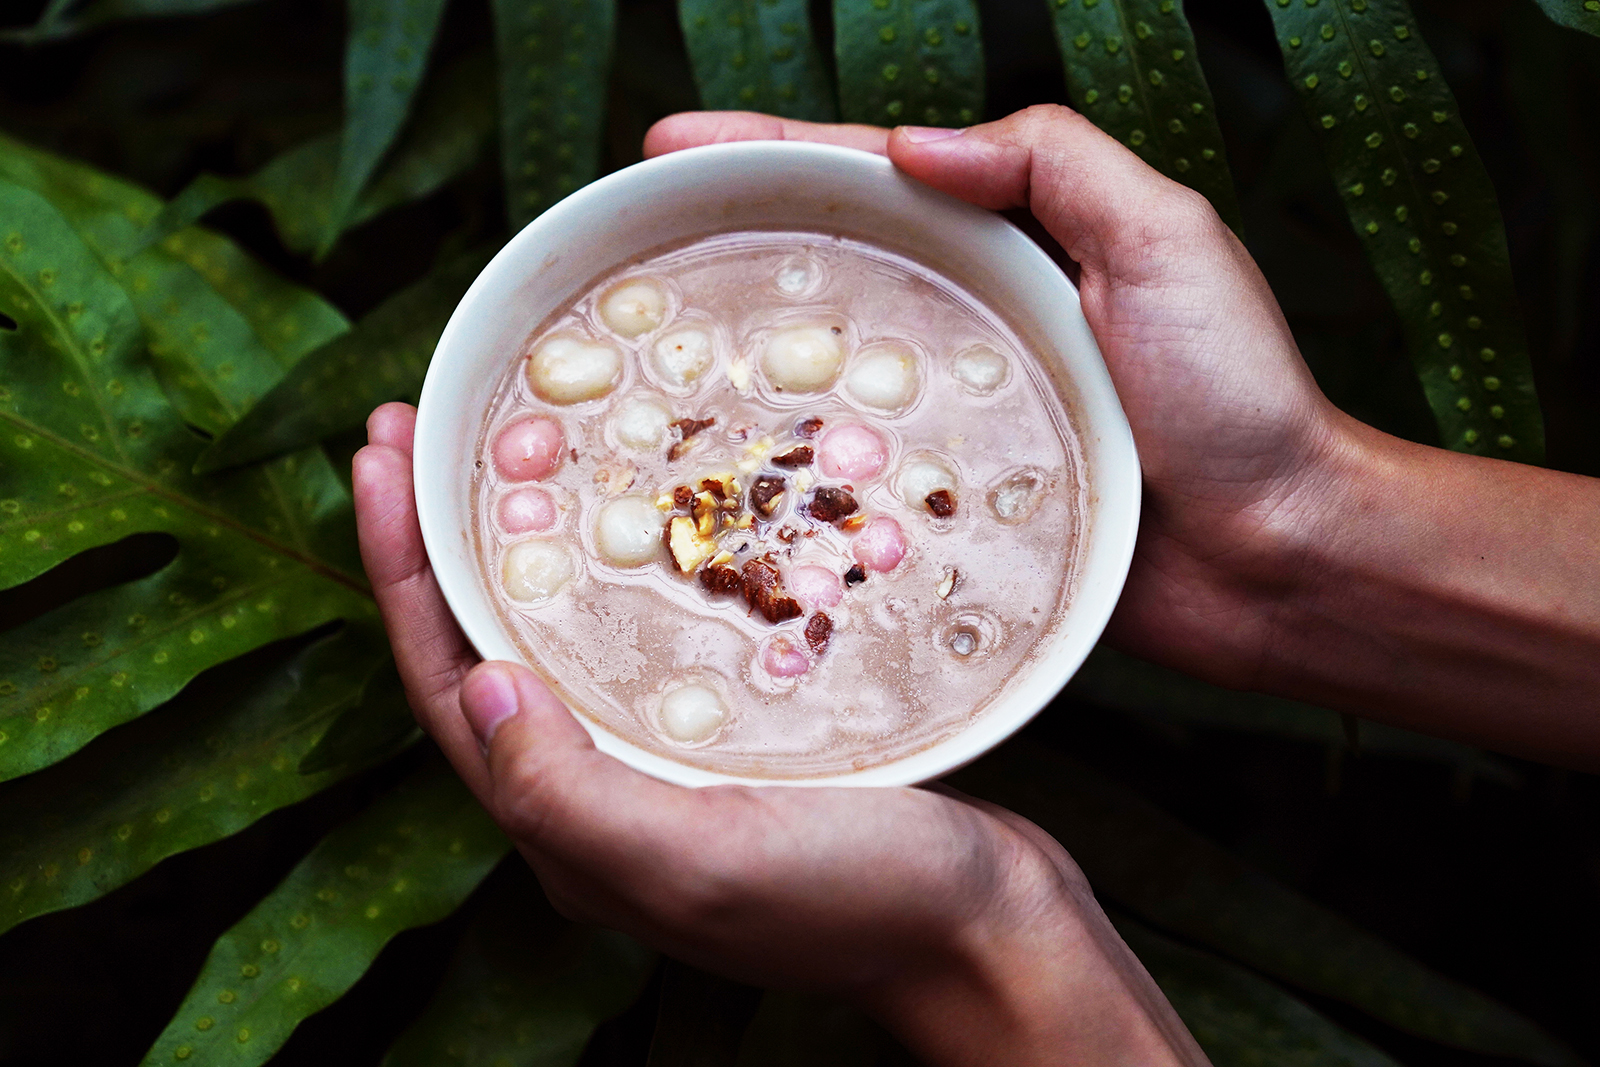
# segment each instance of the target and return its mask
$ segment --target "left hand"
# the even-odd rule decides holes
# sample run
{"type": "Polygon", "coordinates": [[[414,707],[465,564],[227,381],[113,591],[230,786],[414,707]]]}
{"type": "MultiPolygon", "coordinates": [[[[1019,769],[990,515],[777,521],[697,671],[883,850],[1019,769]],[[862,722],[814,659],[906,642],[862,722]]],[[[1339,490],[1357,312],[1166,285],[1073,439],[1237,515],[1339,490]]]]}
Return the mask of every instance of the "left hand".
{"type": "Polygon", "coordinates": [[[677,787],[649,777],[596,750],[587,732],[530,670],[512,663],[480,663],[442,600],[422,543],[412,489],[413,408],[393,403],[374,411],[353,471],[361,551],[412,707],[421,723],[534,869],[553,904],[570,918],[620,929],[693,964],[755,984],[818,988],[852,997],[934,1065],[1140,1062],[1149,1065],[1203,1064],[1205,1058],[1101,911],[1071,857],[1039,828],[1000,808],[932,789],[677,787]]]}

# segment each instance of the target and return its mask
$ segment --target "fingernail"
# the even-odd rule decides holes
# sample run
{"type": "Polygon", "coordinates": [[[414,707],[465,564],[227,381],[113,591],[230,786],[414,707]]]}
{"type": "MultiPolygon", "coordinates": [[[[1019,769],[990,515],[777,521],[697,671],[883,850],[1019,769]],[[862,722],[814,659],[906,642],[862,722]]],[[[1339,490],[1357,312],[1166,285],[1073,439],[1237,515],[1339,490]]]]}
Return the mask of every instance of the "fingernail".
{"type": "Polygon", "coordinates": [[[958,136],[965,132],[965,128],[949,128],[910,126],[904,126],[899,128],[906,139],[915,144],[936,141],[958,136]]]}
{"type": "Polygon", "coordinates": [[[501,666],[491,664],[474,671],[464,684],[461,693],[462,711],[472,731],[482,745],[487,747],[496,731],[503,722],[518,711],[519,701],[515,682],[509,671],[501,666]]]}

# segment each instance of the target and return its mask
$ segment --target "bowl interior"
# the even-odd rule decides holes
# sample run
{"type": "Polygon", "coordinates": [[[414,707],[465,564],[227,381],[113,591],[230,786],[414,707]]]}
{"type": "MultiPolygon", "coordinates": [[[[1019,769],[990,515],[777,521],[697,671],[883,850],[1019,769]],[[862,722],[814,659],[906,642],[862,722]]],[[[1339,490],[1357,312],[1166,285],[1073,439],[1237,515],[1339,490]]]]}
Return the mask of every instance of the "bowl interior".
{"type": "Polygon", "coordinates": [[[1002,218],[929,189],[901,175],[885,158],[848,149],[792,142],[743,142],[687,150],[635,165],[585,187],[540,216],[502,249],[465,295],[440,339],[422,391],[415,440],[415,488],[424,540],[441,589],[469,640],[485,658],[519,660],[481,578],[472,539],[471,484],[480,426],[509,360],[545,318],[601,274],[642,253],[714,233],[756,229],[805,230],[849,235],[907,255],[963,284],[1008,320],[1049,366],[1079,430],[1089,488],[1082,570],[1063,618],[1027,671],[962,732],[903,758],[850,774],[800,779],[741,779],[678,763],[617,738],[587,716],[579,716],[600,748],[659,778],[688,785],[741,781],[767,785],[902,785],[933,779],[975,758],[1013,733],[1052,698],[1078,668],[1108,621],[1131,561],[1140,497],[1139,467],[1128,425],[1070,280],[1031,240],[1002,218]]]}

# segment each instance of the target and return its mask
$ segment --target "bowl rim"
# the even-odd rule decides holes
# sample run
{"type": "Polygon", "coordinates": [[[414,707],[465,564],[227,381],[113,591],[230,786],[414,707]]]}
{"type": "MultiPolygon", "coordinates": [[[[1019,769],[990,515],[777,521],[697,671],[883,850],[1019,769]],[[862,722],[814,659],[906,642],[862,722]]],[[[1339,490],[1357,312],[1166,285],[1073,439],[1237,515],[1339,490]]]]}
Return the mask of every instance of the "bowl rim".
{"type": "MultiPolygon", "coordinates": [[[[970,228],[973,240],[995,241],[1061,289],[1050,313],[1067,317],[1062,327],[1076,333],[1077,358],[1055,353],[1074,390],[1074,428],[1082,439],[1090,436],[1090,409],[1094,410],[1094,448],[1124,471],[1120,486],[1100,475],[1091,488],[1085,528],[1101,569],[1094,602],[1069,606],[1073,626],[1057,623],[1045,637],[1055,645],[1010,679],[1000,694],[962,729],[903,756],[859,770],[808,777],[761,778],[722,773],[679,762],[623,739],[583,712],[572,710],[599,749],[652,776],[681,785],[740,784],[762,786],[901,786],[937,779],[980,757],[1018,731],[1049,704],[1084,661],[1111,617],[1132,561],[1140,513],[1142,479],[1132,433],[1101,354],[1083,316],[1076,286],[1038,244],[1003,217],[932,189],[903,174],[885,156],[835,145],[796,141],[740,141],[686,148],[615,171],[575,191],[526,225],[483,268],[457,304],[436,345],[419,398],[413,446],[414,489],[423,540],[440,591],[461,630],[480,655],[523,662],[544,679],[546,672],[517,653],[492,608],[481,612],[455,568],[438,566],[446,540],[463,532],[445,527],[447,506],[429,507],[460,487],[445,469],[444,437],[453,427],[442,399],[453,365],[469,358],[478,306],[544,259],[543,236],[577,219],[592,218],[626,189],[690,181],[707,167],[732,172],[777,161],[853,171],[916,208],[939,216],[918,224],[970,228]],[[1043,676],[1051,695],[1040,701],[1014,699],[1021,684],[1043,676]]],[[[700,231],[703,237],[752,227],[734,226],[700,231]]],[[[936,261],[919,260],[939,274],[949,275],[936,261]]],[[[1091,466],[1089,442],[1083,442],[1085,468],[1091,466]]],[[[1080,586],[1087,575],[1088,546],[1080,586]]]]}

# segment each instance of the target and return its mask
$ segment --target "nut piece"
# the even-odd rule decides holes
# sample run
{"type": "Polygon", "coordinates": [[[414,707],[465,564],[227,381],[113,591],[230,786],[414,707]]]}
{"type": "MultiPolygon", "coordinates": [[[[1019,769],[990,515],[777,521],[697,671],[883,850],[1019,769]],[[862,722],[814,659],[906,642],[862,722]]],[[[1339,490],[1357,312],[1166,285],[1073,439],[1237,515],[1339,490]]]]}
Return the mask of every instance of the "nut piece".
{"type": "Polygon", "coordinates": [[[671,429],[676,432],[678,439],[670,448],[668,454],[668,461],[676,461],[689,447],[688,442],[704,430],[715,424],[715,417],[703,419],[693,419],[687,418],[675,420],[670,424],[671,429]]]}
{"type": "Polygon", "coordinates": [[[942,599],[947,599],[951,595],[960,579],[959,573],[955,567],[946,567],[940,582],[936,590],[938,596],[942,599]]]}
{"type": "Polygon", "coordinates": [[[732,567],[718,564],[714,564],[701,571],[699,576],[702,586],[712,595],[728,595],[742,591],[742,582],[739,572],[732,567]]]}
{"type": "Polygon", "coordinates": [[[794,436],[804,439],[811,439],[823,428],[824,422],[820,417],[811,417],[803,420],[794,427],[794,436]]]}
{"type": "Polygon", "coordinates": [[[782,454],[772,457],[771,461],[775,466],[791,469],[810,465],[814,458],[814,451],[810,445],[801,445],[790,449],[782,454]]]}
{"type": "Polygon", "coordinates": [[[821,522],[836,523],[855,513],[859,506],[853,496],[848,492],[838,487],[822,486],[814,491],[808,507],[809,514],[821,522]]]}
{"type": "Polygon", "coordinates": [[[852,565],[846,572],[844,576],[844,582],[847,588],[865,581],[867,578],[867,573],[865,569],[861,564],[857,563],[852,565]]]}
{"type": "Polygon", "coordinates": [[[754,480],[750,492],[750,506],[760,517],[770,519],[779,507],[787,485],[782,477],[771,475],[760,475],[754,480]]]}
{"type": "Polygon", "coordinates": [[[695,520],[681,515],[672,518],[669,525],[668,538],[669,549],[680,572],[686,574],[692,573],[696,568],[717,553],[715,541],[703,534],[695,520]]]}
{"type": "Polygon", "coordinates": [[[742,582],[744,595],[751,608],[759,611],[772,624],[799,617],[804,612],[797,600],[782,593],[780,576],[776,568],[762,560],[748,560],[742,568],[742,582]]]}
{"type": "Polygon", "coordinates": [[[950,491],[945,489],[939,489],[927,495],[924,501],[930,513],[939,518],[946,518],[952,516],[956,509],[956,500],[950,491]]]}
{"type": "Polygon", "coordinates": [[[833,628],[831,620],[826,614],[818,612],[809,619],[804,630],[804,635],[807,643],[813,653],[819,655],[826,650],[833,628]]]}

